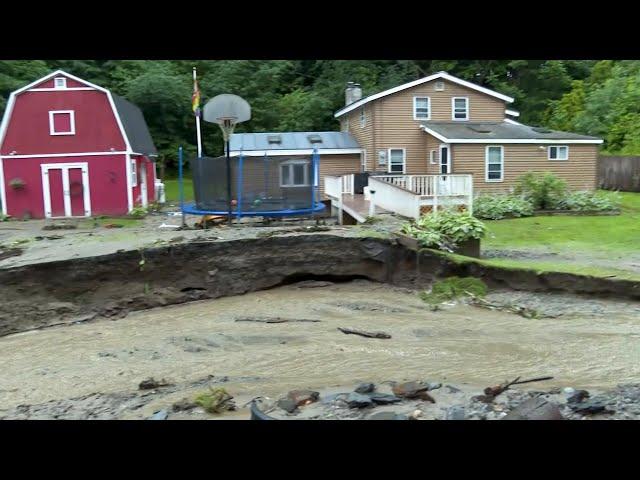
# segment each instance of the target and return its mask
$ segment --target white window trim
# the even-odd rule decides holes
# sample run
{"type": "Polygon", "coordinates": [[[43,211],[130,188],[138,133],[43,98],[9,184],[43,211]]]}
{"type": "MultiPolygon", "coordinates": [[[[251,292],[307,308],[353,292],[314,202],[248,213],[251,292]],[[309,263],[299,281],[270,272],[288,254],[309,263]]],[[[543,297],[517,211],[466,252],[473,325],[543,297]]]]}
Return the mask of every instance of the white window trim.
{"type": "Polygon", "coordinates": [[[426,96],[414,96],[413,99],[413,119],[416,120],[430,120],[431,118],[431,106],[430,97],[426,96]],[[427,99],[427,105],[428,113],[426,118],[417,117],[417,100],[420,99],[427,99]]]}
{"type": "Polygon", "coordinates": [[[66,89],[67,87],[67,81],[66,77],[54,77],[54,89],[66,89]],[[62,85],[60,86],[57,84],[60,79],[62,81],[62,85]]]}
{"type": "MultiPolygon", "coordinates": [[[[302,159],[292,159],[280,163],[279,168],[279,183],[281,188],[288,188],[309,187],[310,185],[309,177],[310,163],[308,160],[302,159]],[[284,184],[282,174],[282,167],[285,166],[295,165],[297,164],[301,164],[309,167],[304,169],[304,184],[284,184]]],[[[292,168],[290,168],[290,178],[292,181],[294,177],[292,168]]]]}
{"type": "Polygon", "coordinates": [[[437,165],[438,162],[436,158],[437,150],[433,149],[431,150],[430,151],[429,157],[430,159],[430,164],[435,165],[437,165]]]}
{"type": "Polygon", "coordinates": [[[54,136],[61,135],[75,135],[75,114],[73,110],[58,110],[56,111],[49,111],[49,119],[50,135],[54,136]],[[54,114],[70,114],[70,125],[71,131],[67,132],[56,132],[54,128],[54,114]]]}
{"type": "Polygon", "coordinates": [[[136,159],[132,159],[130,160],[131,170],[131,186],[134,187],[138,185],[138,172],[136,159]]]}
{"type": "Polygon", "coordinates": [[[451,102],[451,109],[452,107],[451,117],[453,121],[468,121],[469,119],[469,97],[452,97],[451,102]],[[455,115],[455,101],[457,100],[465,100],[465,118],[456,118],[455,115]]]}
{"type": "Polygon", "coordinates": [[[387,151],[387,169],[388,173],[405,174],[406,172],[406,149],[404,148],[389,148],[387,151]],[[391,156],[391,151],[393,150],[401,150],[403,154],[402,171],[403,172],[393,172],[391,169],[392,165],[391,156]]]}
{"type": "Polygon", "coordinates": [[[547,156],[548,160],[553,161],[567,161],[569,158],[569,146],[565,145],[550,145],[547,149],[547,156]],[[556,152],[558,153],[560,148],[564,148],[566,152],[566,156],[563,158],[559,157],[555,158],[551,158],[551,149],[553,148],[557,148],[556,152]]]}
{"type": "Polygon", "coordinates": [[[439,144],[438,153],[438,159],[437,163],[438,167],[438,175],[448,175],[452,174],[453,167],[452,150],[451,145],[447,143],[439,144]],[[442,152],[443,148],[447,150],[447,167],[448,173],[446,174],[441,173],[442,169],[442,152]]]}
{"type": "Polygon", "coordinates": [[[487,145],[485,148],[485,182],[490,183],[499,183],[504,181],[504,147],[501,145],[487,145]],[[501,156],[501,162],[500,160],[501,168],[501,179],[489,179],[489,148],[500,148],[501,156]]]}
{"type": "Polygon", "coordinates": [[[366,111],[364,107],[363,107],[360,112],[360,127],[361,129],[366,127],[366,111]]]}

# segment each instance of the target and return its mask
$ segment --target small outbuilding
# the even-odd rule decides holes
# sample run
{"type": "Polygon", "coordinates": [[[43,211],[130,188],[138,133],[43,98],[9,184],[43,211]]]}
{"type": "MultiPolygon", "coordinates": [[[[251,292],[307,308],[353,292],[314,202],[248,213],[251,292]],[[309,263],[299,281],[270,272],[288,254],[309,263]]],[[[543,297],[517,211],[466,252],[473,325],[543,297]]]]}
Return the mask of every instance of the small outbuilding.
{"type": "Polygon", "coordinates": [[[51,218],[86,217],[94,215],[125,215],[136,206],[146,206],[156,200],[156,149],[141,111],[137,106],[101,87],[59,70],[11,93],[0,129],[0,202],[3,214],[19,218],[51,218]]]}

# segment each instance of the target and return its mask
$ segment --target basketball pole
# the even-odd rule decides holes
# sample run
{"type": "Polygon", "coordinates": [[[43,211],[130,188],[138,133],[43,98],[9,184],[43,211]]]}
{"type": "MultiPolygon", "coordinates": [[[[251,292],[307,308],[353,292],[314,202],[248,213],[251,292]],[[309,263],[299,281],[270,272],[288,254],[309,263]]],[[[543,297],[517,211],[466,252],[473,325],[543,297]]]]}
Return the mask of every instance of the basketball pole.
{"type": "Polygon", "coordinates": [[[227,184],[228,206],[228,223],[230,227],[232,224],[232,215],[231,182],[231,170],[230,149],[230,145],[229,134],[227,134],[225,139],[226,149],[226,155],[227,177],[227,184]]]}

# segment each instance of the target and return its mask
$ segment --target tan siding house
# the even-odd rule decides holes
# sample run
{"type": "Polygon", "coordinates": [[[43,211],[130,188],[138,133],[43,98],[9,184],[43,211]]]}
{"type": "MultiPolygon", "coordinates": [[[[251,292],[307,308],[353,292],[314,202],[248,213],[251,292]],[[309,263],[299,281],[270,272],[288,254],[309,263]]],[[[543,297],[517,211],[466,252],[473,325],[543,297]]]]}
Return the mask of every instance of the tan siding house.
{"type": "Polygon", "coordinates": [[[507,107],[514,100],[507,96],[449,75],[444,72],[362,98],[358,92],[354,100],[335,114],[354,137],[366,153],[366,172],[415,175],[457,173],[472,173],[474,190],[478,192],[510,191],[519,176],[529,171],[540,172],[552,171],[564,179],[572,189],[593,189],[596,185],[596,163],[600,139],[571,133],[550,131],[520,124],[507,117],[518,114],[507,107]],[[491,167],[487,166],[487,148],[490,145],[503,147],[490,149],[491,167]],[[360,123],[360,114],[364,111],[365,124],[360,123]],[[486,173],[488,168],[493,170],[491,174],[486,173]]]}

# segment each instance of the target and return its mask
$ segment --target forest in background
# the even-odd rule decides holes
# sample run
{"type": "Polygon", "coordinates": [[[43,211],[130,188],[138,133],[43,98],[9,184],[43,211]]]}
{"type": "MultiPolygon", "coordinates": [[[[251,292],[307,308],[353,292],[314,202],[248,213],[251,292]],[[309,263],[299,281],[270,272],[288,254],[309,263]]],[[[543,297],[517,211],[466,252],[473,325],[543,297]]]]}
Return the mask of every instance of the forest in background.
{"type": "MultiPolygon", "coordinates": [[[[510,108],[520,111],[519,121],[525,124],[597,136],[606,139],[602,149],[608,154],[640,155],[640,61],[620,60],[378,60],[227,60],[205,61],[179,60],[13,60],[0,62],[0,111],[4,111],[9,93],[58,68],[109,89],[133,102],[142,109],[159,152],[159,158],[170,170],[176,166],[178,146],[183,145],[188,155],[195,154],[195,125],[191,109],[192,67],[197,67],[203,106],[207,100],[220,93],[234,93],[246,99],[252,106],[252,120],[237,127],[237,132],[298,131],[338,130],[339,124],[332,114],[344,105],[344,89],[347,81],[361,83],[364,96],[442,71],[516,98],[510,108]]],[[[223,153],[222,137],[217,126],[203,122],[203,148],[206,155],[217,156],[223,153]]]]}

